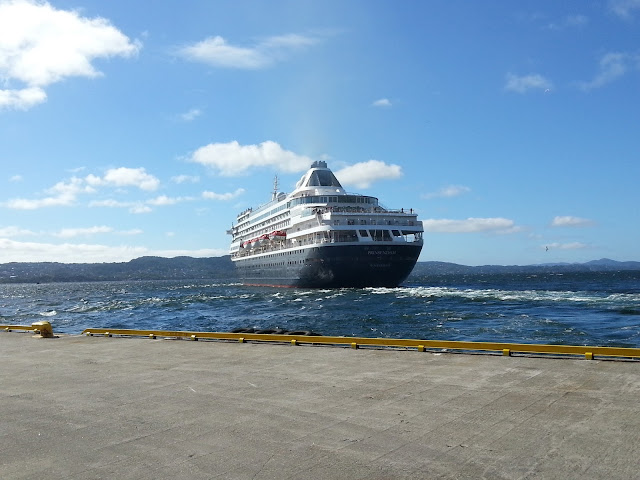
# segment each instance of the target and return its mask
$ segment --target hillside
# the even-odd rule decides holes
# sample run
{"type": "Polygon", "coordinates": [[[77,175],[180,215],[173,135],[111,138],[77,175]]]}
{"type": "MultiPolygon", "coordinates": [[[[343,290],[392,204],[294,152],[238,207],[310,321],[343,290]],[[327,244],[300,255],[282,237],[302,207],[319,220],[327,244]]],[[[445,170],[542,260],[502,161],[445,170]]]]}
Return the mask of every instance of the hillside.
{"type": "MultiPolygon", "coordinates": [[[[236,279],[234,268],[229,256],[205,258],[179,257],[172,258],[154,257],[141,257],[128,262],[114,263],[71,264],[48,262],[0,264],[0,283],[35,283],[136,280],[224,279],[232,281],[236,279]]],[[[579,264],[554,264],[519,266],[502,266],[498,265],[468,266],[436,261],[418,262],[411,276],[442,276],[446,275],[545,272],[615,271],[624,270],[640,270],[640,262],[620,262],[607,259],[601,259],[579,264]]]]}
{"type": "Polygon", "coordinates": [[[0,283],[37,283],[87,281],[153,280],[170,279],[197,279],[234,278],[234,268],[229,256],[205,258],[179,257],[172,258],[152,257],[141,257],[128,262],[114,263],[71,264],[48,262],[0,264],[0,283]]]}

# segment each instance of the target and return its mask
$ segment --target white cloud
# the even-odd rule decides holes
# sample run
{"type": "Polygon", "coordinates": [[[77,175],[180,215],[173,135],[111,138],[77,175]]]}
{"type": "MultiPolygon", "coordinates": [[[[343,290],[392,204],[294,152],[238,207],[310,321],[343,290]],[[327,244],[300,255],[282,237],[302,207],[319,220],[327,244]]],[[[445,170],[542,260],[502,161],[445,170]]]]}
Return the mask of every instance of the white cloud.
{"type": "Polygon", "coordinates": [[[552,243],[543,245],[544,250],[556,249],[565,250],[569,250],[584,249],[590,247],[584,243],[578,242],[573,242],[569,243],[563,243],[565,244],[557,243],[552,243]]]}
{"type": "Polygon", "coordinates": [[[290,34],[288,35],[270,37],[262,40],[248,47],[236,46],[227,43],[223,37],[219,36],[210,37],[191,45],[179,49],[178,54],[189,60],[202,62],[216,67],[246,69],[258,69],[268,67],[279,61],[286,59],[293,51],[304,49],[317,43],[318,39],[304,35],[290,34]]]}
{"type": "Polygon", "coordinates": [[[273,167],[280,171],[293,173],[308,169],[312,162],[309,157],[298,155],[290,151],[284,150],[278,143],[271,141],[266,141],[258,145],[251,145],[241,146],[236,140],[228,143],[214,143],[198,148],[187,160],[218,170],[221,175],[228,176],[234,176],[246,173],[249,169],[259,167],[273,167]]]}
{"type": "Polygon", "coordinates": [[[0,237],[11,237],[31,235],[35,235],[35,232],[18,227],[14,226],[9,226],[0,228],[0,237]]]}
{"type": "Polygon", "coordinates": [[[28,199],[20,198],[12,199],[4,203],[7,208],[19,210],[33,210],[46,207],[59,206],[69,206],[72,202],[63,197],[48,197],[41,199],[28,199]]]}
{"type": "MultiPolygon", "coordinates": [[[[42,88],[36,87],[28,87],[30,88],[14,89],[8,89],[0,90],[0,109],[3,108],[21,110],[27,110],[36,105],[45,102],[47,97],[46,93],[42,88]]],[[[0,76],[2,73],[0,68],[0,70],[0,76]]]]}
{"type": "Polygon", "coordinates": [[[389,99],[385,98],[382,98],[377,100],[372,103],[372,106],[379,107],[391,107],[392,105],[391,101],[389,99]]]}
{"type": "Polygon", "coordinates": [[[11,176],[9,179],[9,181],[13,183],[20,182],[24,179],[23,178],[22,175],[19,175],[18,174],[11,176]]]}
{"type": "Polygon", "coordinates": [[[120,187],[131,186],[136,187],[142,190],[150,191],[155,190],[159,187],[160,181],[154,176],[146,172],[145,168],[135,168],[121,167],[108,170],[102,178],[96,176],[92,174],[88,175],[85,179],[88,184],[94,186],[115,186],[120,187]]]}
{"type": "Polygon", "coordinates": [[[143,256],[174,257],[178,256],[207,257],[226,255],[228,251],[221,249],[174,250],[153,250],[146,247],[134,246],[109,246],[97,244],[85,244],[67,243],[59,244],[28,242],[21,242],[0,238],[0,263],[17,262],[41,262],[86,263],[125,262],[143,256]]]}
{"type": "Polygon", "coordinates": [[[12,209],[25,210],[32,210],[45,207],[62,206],[70,206],[75,204],[78,195],[82,193],[93,193],[94,189],[90,186],[84,185],[83,180],[73,176],[68,182],[60,182],[44,192],[52,195],[48,197],[37,199],[12,199],[4,203],[4,206],[12,209]]]}
{"type": "Polygon", "coordinates": [[[63,228],[58,232],[53,235],[61,238],[71,238],[79,236],[86,236],[104,233],[111,233],[113,230],[113,228],[106,226],[92,226],[94,227],[80,228],[63,228]]]}
{"type": "Polygon", "coordinates": [[[124,202],[118,201],[111,199],[104,200],[92,201],[89,203],[89,207],[98,207],[119,208],[124,208],[133,206],[131,202],[124,202]]]}
{"type": "MultiPolygon", "coordinates": [[[[48,207],[63,206],[72,206],[76,204],[79,195],[96,193],[98,187],[121,187],[132,186],[145,191],[156,190],[161,182],[154,176],[146,172],[145,168],[130,168],[122,167],[108,170],[103,177],[91,174],[83,178],[73,177],[68,180],[59,182],[44,192],[49,196],[34,199],[16,198],[8,200],[0,205],[13,209],[22,210],[31,210],[48,207]]],[[[90,201],[89,206],[94,207],[129,208],[130,213],[147,213],[152,211],[148,205],[169,205],[193,199],[189,197],[180,197],[172,198],[165,196],[160,196],[147,201],[147,205],[142,202],[130,202],[111,199],[90,201]]]]}
{"type": "Polygon", "coordinates": [[[183,175],[179,175],[171,178],[171,181],[177,184],[188,183],[197,183],[200,181],[200,177],[198,176],[183,175]]]}
{"type": "Polygon", "coordinates": [[[471,191],[472,190],[468,187],[460,185],[450,185],[446,186],[435,192],[429,193],[422,195],[422,198],[428,199],[435,198],[449,198],[458,196],[462,195],[471,191]]]}
{"type": "Polygon", "coordinates": [[[579,227],[590,226],[594,224],[592,220],[579,217],[571,216],[555,216],[551,223],[551,226],[556,227],[579,227]]]}
{"type": "Polygon", "coordinates": [[[152,199],[146,200],[145,202],[135,201],[118,201],[113,199],[99,200],[93,201],[89,203],[89,207],[122,208],[127,208],[130,213],[137,214],[149,213],[154,210],[148,205],[155,206],[165,206],[174,205],[181,202],[192,200],[192,197],[169,197],[165,195],[161,195],[152,199]]]}
{"type": "Polygon", "coordinates": [[[0,0],[0,76],[6,84],[19,84],[18,88],[0,89],[0,108],[27,109],[45,101],[47,96],[44,87],[70,77],[96,77],[102,75],[91,63],[94,59],[116,56],[128,57],[137,54],[141,45],[132,42],[106,19],[81,17],[77,11],[57,10],[46,2],[27,0],[0,0]]]}
{"type": "Polygon", "coordinates": [[[209,191],[204,191],[201,196],[206,199],[217,200],[230,200],[235,198],[239,196],[245,192],[244,188],[239,188],[234,192],[225,193],[221,194],[209,191]]]}
{"type": "Polygon", "coordinates": [[[506,233],[514,233],[522,229],[516,226],[513,220],[498,217],[496,218],[468,218],[464,220],[440,219],[435,219],[423,220],[424,231],[440,233],[474,233],[483,232],[506,233]]]}
{"type": "Polygon", "coordinates": [[[112,234],[128,236],[143,234],[143,230],[139,229],[134,229],[121,231],[117,231],[110,227],[102,225],[104,226],[96,226],[80,228],[64,228],[57,232],[53,233],[53,236],[61,238],[72,238],[80,236],[88,236],[100,234],[112,234]]]}
{"type": "Polygon", "coordinates": [[[129,208],[129,212],[135,214],[142,214],[149,213],[153,210],[152,209],[146,205],[140,203],[136,203],[129,208]]]}
{"type": "Polygon", "coordinates": [[[183,202],[192,200],[192,197],[169,197],[165,195],[161,195],[153,199],[148,200],[145,202],[149,205],[158,206],[165,206],[174,205],[183,202]]]}
{"type": "Polygon", "coordinates": [[[344,185],[352,185],[358,188],[367,188],[373,183],[380,180],[393,179],[399,178],[403,175],[402,168],[394,164],[389,165],[379,160],[370,160],[365,162],[361,162],[344,168],[334,173],[339,181],[344,185]]]}
{"type": "Polygon", "coordinates": [[[635,56],[624,53],[616,52],[611,52],[602,56],[599,62],[599,71],[591,81],[587,82],[578,82],[578,86],[584,91],[588,91],[595,88],[599,88],[611,82],[624,75],[629,69],[634,67],[637,68],[640,60],[639,56],[635,56]]]}
{"type": "Polygon", "coordinates": [[[180,119],[186,122],[189,122],[194,120],[202,114],[202,110],[194,108],[187,112],[180,115],[180,119]]]}
{"type": "Polygon", "coordinates": [[[509,73],[506,76],[506,81],[505,90],[512,91],[518,93],[525,93],[530,90],[534,89],[543,90],[552,89],[553,87],[552,83],[544,77],[538,74],[531,74],[523,76],[519,76],[509,73]]]}
{"type": "Polygon", "coordinates": [[[89,207],[95,207],[118,208],[128,208],[130,213],[137,214],[148,213],[152,211],[150,207],[141,202],[124,202],[111,199],[107,199],[105,200],[93,201],[89,203],[89,207]]]}
{"type": "Polygon", "coordinates": [[[148,249],[141,247],[129,247],[125,246],[113,247],[103,245],[77,244],[66,243],[60,244],[29,242],[21,242],[5,239],[0,239],[0,263],[15,262],[44,262],[51,261],[69,263],[76,263],[80,261],[88,263],[118,262],[130,260],[148,254],[148,249]]]}
{"type": "Polygon", "coordinates": [[[624,19],[630,19],[634,10],[640,10],[640,0],[610,0],[609,5],[610,8],[613,13],[624,19]]]}

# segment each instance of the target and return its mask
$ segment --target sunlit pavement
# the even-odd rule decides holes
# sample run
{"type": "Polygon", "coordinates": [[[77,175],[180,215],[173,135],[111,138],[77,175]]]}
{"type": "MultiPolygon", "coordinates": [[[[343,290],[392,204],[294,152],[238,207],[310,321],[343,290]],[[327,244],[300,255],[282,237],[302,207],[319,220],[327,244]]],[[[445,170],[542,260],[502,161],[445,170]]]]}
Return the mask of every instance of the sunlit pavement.
{"type": "Polygon", "coordinates": [[[52,339],[32,338],[31,333],[0,332],[0,475],[3,479],[172,478],[332,479],[445,478],[581,478],[631,479],[638,476],[637,461],[640,456],[640,362],[516,357],[264,344],[67,336],[52,339]]]}

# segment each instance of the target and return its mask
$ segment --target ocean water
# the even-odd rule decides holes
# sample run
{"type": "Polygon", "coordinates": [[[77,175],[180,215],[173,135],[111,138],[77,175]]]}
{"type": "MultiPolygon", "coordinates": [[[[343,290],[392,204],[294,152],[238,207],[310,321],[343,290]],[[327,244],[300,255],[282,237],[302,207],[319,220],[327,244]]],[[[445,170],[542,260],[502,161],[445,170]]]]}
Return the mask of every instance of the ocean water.
{"type": "Polygon", "coordinates": [[[313,290],[248,287],[223,281],[154,281],[33,284],[0,284],[0,324],[28,324],[42,320],[50,321],[56,333],[78,334],[87,327],[207,331],[229,331],[241,327],[311,330],[326,335],[401,338],[640,347],[640,271],[598,272],[600,273],[459,275],[410,277],[404,286],[396,288],[340,289],[313,290]]]}

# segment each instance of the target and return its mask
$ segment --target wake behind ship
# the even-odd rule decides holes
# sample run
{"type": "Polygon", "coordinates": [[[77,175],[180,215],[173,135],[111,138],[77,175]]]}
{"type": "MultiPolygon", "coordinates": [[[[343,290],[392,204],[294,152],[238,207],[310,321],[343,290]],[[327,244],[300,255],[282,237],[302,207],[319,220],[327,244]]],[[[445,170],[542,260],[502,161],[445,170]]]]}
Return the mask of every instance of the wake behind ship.
{"type": "Polygon", "coordinates": [[[239,214],[236,223],[227,233],[232,235],[230,253],[238,274],[244,284],[251,285],[315,288],[364,287],[395,287],[405,280],[414,267],[423,246],[423,227],[413,210],[390,210],[382,207],[375,197],[347,193],[324,161],[314,162],[291,194],[279,193],[276,185],[270,202],[254,210],[250,208],[239,214]]]}

